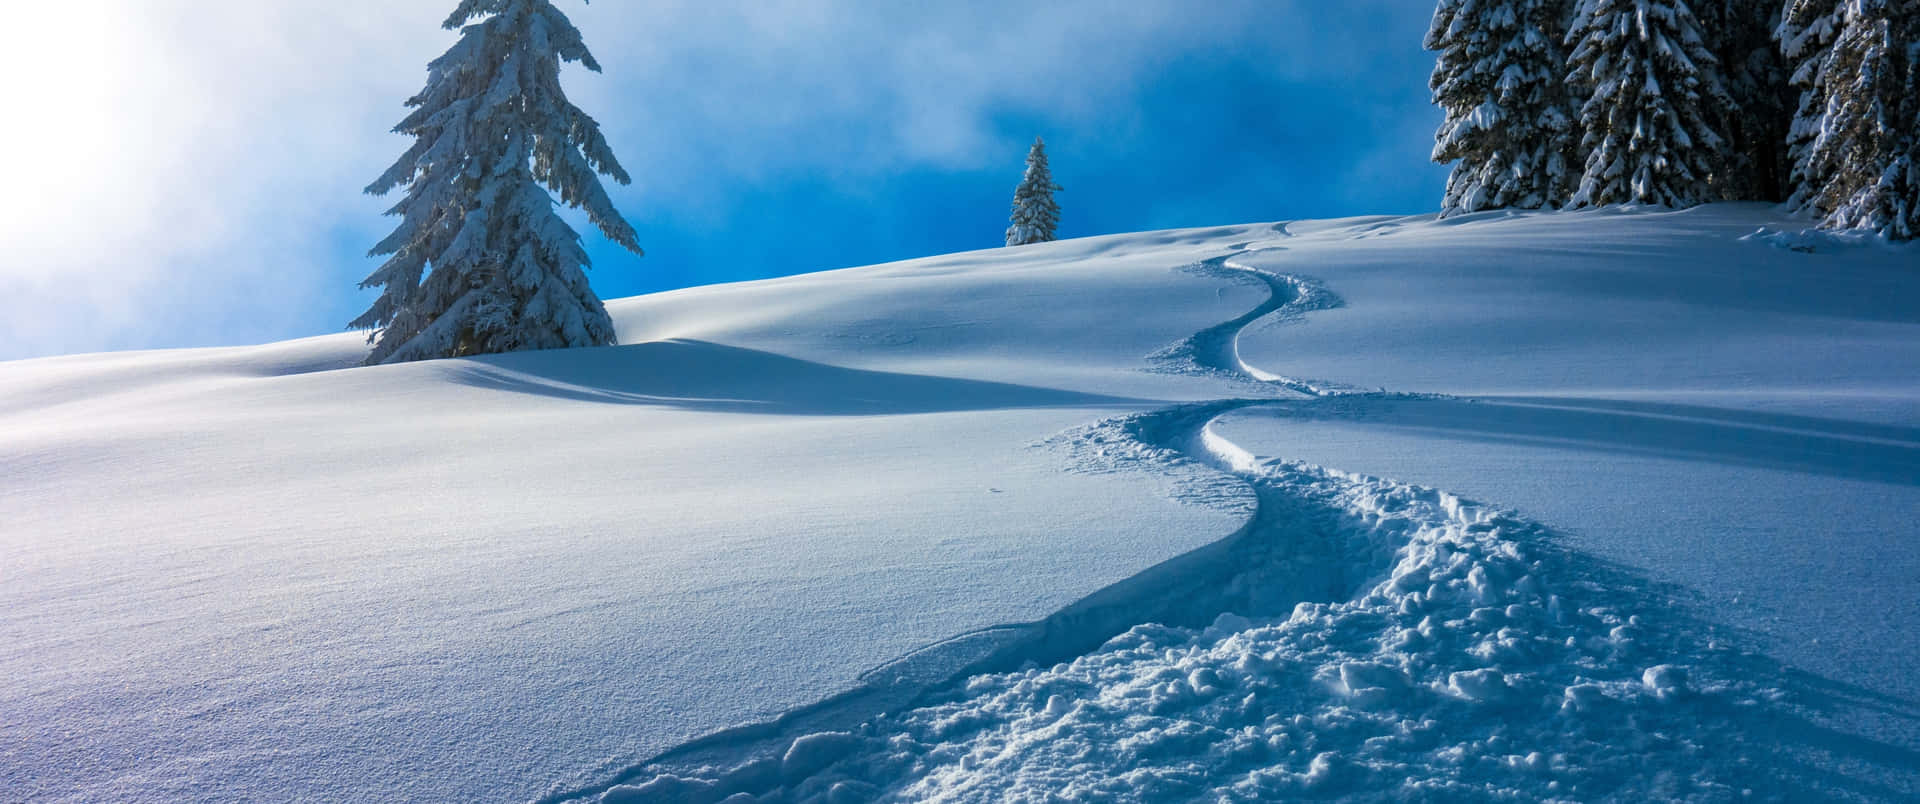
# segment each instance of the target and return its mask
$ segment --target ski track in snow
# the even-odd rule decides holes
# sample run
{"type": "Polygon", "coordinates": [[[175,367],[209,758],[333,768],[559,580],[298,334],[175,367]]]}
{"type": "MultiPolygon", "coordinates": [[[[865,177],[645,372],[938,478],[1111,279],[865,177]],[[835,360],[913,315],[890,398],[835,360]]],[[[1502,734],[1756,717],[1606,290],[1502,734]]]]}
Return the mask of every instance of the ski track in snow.
{"type": "Polygon", "coordinates": [[[1257,320],[1289,321],[1343,302],[1312,279],[1255,269],[1234,257],[1269,250],[1250,242],[1187,269],[1202,275],[1261,281],[1272,291],[1266,303],[1150,356],[1162,371],[1238,378],[1250,394],[1104,420],[1048,439],[1081,472],[1145,471],[1165,475],[1183,501],[1246,510],[1247,524],[1215,544],[1165,562],[1038,622],[998,626],[955,637],[868,673],[858,689],[767,723],[728,730],[674,749],[590,789],[556,793],[541,801],[672,802],[1190,800],[1775,800],[1881,798],[1899,794],[1821,767],[1843,738],[1809,724],[1792,672],[1732,645],[1721,627],[1689,617],[1677,591],[1560,546],[1539,524],[1440,491],[1250,454],[1213,431],[1218,416],[1257,406],[1324,412],[1344,396],[1425,398],[1285,377],[1248,365],[1239,357],[1238,336],[1257,320]]]}
{"type": "MultiPolygon", "coordinates": [[[[1290,275],[1279,275],[1255,269],[1233,259],[1244,252],[1244,247],[1233,254],[1212,258],[1187,269],[1196,274],[1234,279],[1253,278],[1269,288],[1269,299],[1244,315],[1203,330],[1175,345],[1150,356],[1167,372],[1225,376],[1265,389],[1277,388],[1306,396],[1322,396],[1349,390],[1333,384],[1297,379],[1269,373],[1245,362],[1239,354],[1239,333],[1252,323],[1270,317],[1280,321],[1296,320],[1308,312],[1342,306],[1344,302],[1317,282],[1290,275]]],[[[1285,250],[1280,248],[1266,248],[1252,253],[1285,250]]]]}

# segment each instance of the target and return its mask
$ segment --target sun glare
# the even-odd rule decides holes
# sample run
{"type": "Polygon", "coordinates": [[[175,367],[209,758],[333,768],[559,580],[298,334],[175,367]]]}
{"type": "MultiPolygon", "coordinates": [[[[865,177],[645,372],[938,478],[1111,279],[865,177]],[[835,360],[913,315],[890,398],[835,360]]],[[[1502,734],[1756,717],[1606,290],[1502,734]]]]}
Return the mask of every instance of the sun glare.
{"type": "MultiPolygon", "coordinates": [[[[124,15],[102,1],[67,4],[26,4],[12,12],[11,42],[0,48],[0,71],[17,79],[9,83],[10,105],[21,114],[0,130],[0,149],[11,156],[16,191],[0,195],[0,242],[15,252],[30,245],[27,241],[75,224],[80,217],[110,205],[115,177],[135,162],[129,155],[142,147],[143,126],[136,108],[142,43],[132,35],[124,15]]],[[[11,259],[0,270],[9,273],[30,269],[11,259]]]]}

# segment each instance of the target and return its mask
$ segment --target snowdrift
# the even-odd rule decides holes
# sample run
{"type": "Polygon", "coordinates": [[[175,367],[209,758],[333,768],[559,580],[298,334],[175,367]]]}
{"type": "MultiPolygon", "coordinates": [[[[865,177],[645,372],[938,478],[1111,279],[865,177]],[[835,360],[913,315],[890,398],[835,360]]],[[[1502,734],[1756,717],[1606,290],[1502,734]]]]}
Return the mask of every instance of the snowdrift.
{"type": "Polygon", "coordinates": [[[350,333],[259,347],[77,356],[0,364],[0,575],[1,785],[33,800],[869,800],[1413,798],[1900,798],[1920,792],[1920,645],[1910,627],[1920,607],[1920,251],[1862,242],[1747,236],[1799,228],[1761,206],[1355,219],[1096,237],[612,301],[623,346],[355,369],[364,339],[350,333]]]}

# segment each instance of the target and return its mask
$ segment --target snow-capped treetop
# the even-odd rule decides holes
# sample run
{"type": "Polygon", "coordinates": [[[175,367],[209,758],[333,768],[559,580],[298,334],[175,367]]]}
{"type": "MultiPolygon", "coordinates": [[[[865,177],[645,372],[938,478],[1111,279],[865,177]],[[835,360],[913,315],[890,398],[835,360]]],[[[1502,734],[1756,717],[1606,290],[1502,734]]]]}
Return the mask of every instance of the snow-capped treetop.
{"type": "Polygon", "coordinates": [[[1012,205],[1010,224],[1005,234],[1005,245],[1013,246],[1054,240],[1059,216],[1058,206],[1053,197],[1053,192],[1064,189],[1052,182],[1043,140],[1037,137],[1030,149],[1022,182],[1018,185],[1012,205]]]}
{"type": "Polygon", "coordinates": [[[430,64],[427,85],[406,104],[414,109],[394,130],[415,137],[414,145],[366,190],[377,195],[405,186],[407,196],[389,211],[403,222],[371,251],[390,258],[360,285],[384,288],[381,296],[351,326],[376,328],[371,363],[515,350],[613,344],[613,327],[582,271],[590,263],[577,235],[554,211],[550,188],[563,203],[580,209],[611,240],[640,255],[634,231],[614,207],[597,175],[604,174],[623,184],[630,182],[592,118],[566,99],[557,75],[562,61],[600,70],[578,31],[549,0],[463,0],[444,24],[461,30],[460,40],[430,64]]]}
{"type": "Polygon", "coordinates": [[[1566,59],[1561,43],[1572,0],[1442,0],[1435,13],[1424,47],[1439,52],[1430,85],[1435,103],[1446,111],[1446,119],[1436,134],[1434,161],[1455,164],[1442,206],[1442,215],[1505,207],[1537,208],[1562,206],[1572,191],[1571,163],[1576,136],[1564,78],[1566,59]]]}

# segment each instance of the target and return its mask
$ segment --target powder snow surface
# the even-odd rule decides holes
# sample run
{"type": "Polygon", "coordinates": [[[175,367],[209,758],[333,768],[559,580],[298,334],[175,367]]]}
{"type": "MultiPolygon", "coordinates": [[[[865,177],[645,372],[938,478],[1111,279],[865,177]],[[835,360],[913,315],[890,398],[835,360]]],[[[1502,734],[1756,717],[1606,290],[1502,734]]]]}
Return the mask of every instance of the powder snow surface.
{"type": "Polygon", "coordinates": [[[1358,219],[1093,237],[610,302],[625,346],[347,369],[366,347],[351,333],[259,347],[77,356],[0,365],[0,798],[30,800],[507,800],[704,801],[1898,799],[1920,796],[1920,645],[1911,626],[1920,609],[1920,251],[1866,241],[1775,236],[1800,227],[1761,206],[1719,205],[1691,210],[1358,219]]]}

